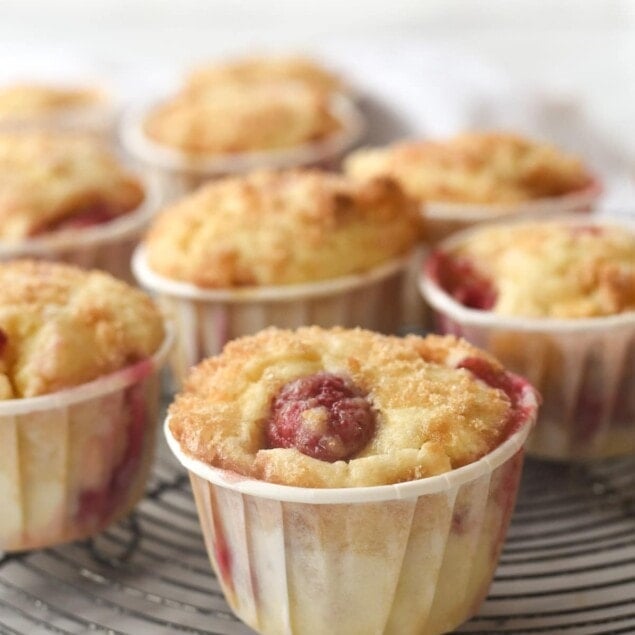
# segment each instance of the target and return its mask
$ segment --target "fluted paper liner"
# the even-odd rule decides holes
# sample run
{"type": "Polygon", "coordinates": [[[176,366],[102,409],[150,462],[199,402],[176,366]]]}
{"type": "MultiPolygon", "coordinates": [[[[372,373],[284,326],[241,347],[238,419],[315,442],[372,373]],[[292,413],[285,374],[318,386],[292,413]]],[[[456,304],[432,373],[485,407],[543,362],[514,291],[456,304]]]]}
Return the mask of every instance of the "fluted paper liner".
{"type": "Polygon", "coordinates": [[[575,212],[591,212],[602,194],[602,187],[598,179],[594,178],[587,187],[564,195],[509,204],[478,204],[428,201],[422,205],[422,212],[426,221],[427,239],[429,243],[434,244],[458,231],[464,230],[479,223],[509,219],[538,217],[575,212]]]}
{"type": "Polygon", "coordinates": [[[360,635],[436,635],[451,630],[476,613],[489,588],[512,513],[522,465],[524,443],[535,416],[536,405],[534,392],[528,388],[522,398],[530,413],[517,431],[492,452],[475,463],[438,476],[392,485],[342,489],[312,489],[271,484],[214,468],[184,454],[165,423],[165,433],[169,446],[181,463],[188,468],[208,555],[228,601],[237,616],[261,634],[272,635],[360,635]]]}
{"type": "Polygon", "coordinates": [[[177,327],[177,343],[172,358],[172,368],[177,384],[181,383],[188,369],[205,358],[220,353],[225,343],[234,338],[255,333],[269,326],[284,328],[295,328],[306,325],[354,327],[358,326],[386,333],[393,333],[403,322],[404,298],[404,285],[411,256],[394,259],[367,272],[313,283],[220,290],[205,290],[191,284],[168,279],[156,273],[148,265],[142,244],[133,255],[133,270],[140,284],[157,295],[157,301],[177,327]]]}
{"type": "MultiPolygon", "coordinates": [[[[527,451],[542,457],[557,460],[584,460],[635,453],[635,311],[604,317],[575,319],[531,318],[499,316],[494,313],[466,308],[449,296],[424,269],[420,281],[421,292],[436,313],[437,325],[441,332],[459,335],[496,356],[507,368],[527,378],[541,393],[543,401],[537,425],[527,444],[527,451]]],[[[635,231],[635,224],[615,219],[565,216],[553,218],[574,225],[597,225],[616,224],[626,231],[635,231]]],[[[438,246],[441,251],[449,252],[475,230],[468,230],[455,235],[438,246]]]]}
{"type": "Polygon", "coordinates": [[[159,351],[152,358],[80,386],[39,397],[0,401],[0,498],[2,509],[0,516],[0,551],[23,550],[48,546],[93,535],[129,512],[142,495],[155,445],[155,426],[159,402],[159,370],[165,360],[173,338],[170,332],[159,351]]]}
{"type": "Polygon", "coordinates": [[[365,120],[352,99],[344,95],[337,95],[332,98],[331,107],[332,113],[342,123],[340,130],[319,141],[305,143],[291,148],[266,151],[255,151],[213,156],[193,156],[174,148],[154,141],[144,133],[143,124],[153,105],[128,111],[123,118],[121,128],[121,140],[126,149],[150,175],[159,180],[168,200],[174,200],[192,191],[209,179],[235,174],[245,173],[254,169],[279,169],[304,166],[329,168],[335,166],[341,157],[359,141],[365,129],[365,120]]]}
{"type": "Polygon", "coordinates": [[[144,200],[138,208],[108,222],[89,227],[53,232],[15,242],[0,241],[0,261],[19,258],[31,258],[58,261],[88,269],[101,269],[129,283],[135,283],[130,265],[133,252],[150,220],[157,210],[161,201],[161,194],[156,180],[143,178],[142,181],[145,193],[144,200]]]}

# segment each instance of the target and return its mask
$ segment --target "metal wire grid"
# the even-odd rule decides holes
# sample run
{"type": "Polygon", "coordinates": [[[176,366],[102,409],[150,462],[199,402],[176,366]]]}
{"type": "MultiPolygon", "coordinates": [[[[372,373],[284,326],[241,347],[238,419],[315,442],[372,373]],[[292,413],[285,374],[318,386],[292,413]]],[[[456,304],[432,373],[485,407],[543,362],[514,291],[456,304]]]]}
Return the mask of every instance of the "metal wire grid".
{"type": "MultiPolygon", "coordinates": [[[[146,498],[131,517],[92,540],[26,554],[6,555],[0,560],[0,633],[15,634],[104,632],[118,634],[203,633],[221,635],[247,635],[253,632],[236,620],[226,604],[207,559],[186,475],[162,446],[146,498]]],[[[635,633],[635,458],[571,468],[528,460],[515,515],[491,592],[479,615],[460,629],[460,633],[487,634],[573,633],[577,635],[635,633]]]]}

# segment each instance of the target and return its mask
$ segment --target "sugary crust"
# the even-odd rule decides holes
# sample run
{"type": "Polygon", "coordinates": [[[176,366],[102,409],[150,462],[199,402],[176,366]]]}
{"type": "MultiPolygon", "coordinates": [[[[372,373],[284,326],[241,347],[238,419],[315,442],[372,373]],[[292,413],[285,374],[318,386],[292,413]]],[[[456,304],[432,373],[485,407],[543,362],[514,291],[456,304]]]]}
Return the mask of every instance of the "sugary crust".
{"type": "Polygon", "coordinates": [[[261,171],[243,177],[227,178],[210,183],[166,210],[156,219],[145,241],[149,265],[156,272],[169,278],[191,282],[201,287],[212,288],[298,283],[333,278],[366,270],[408,252],[420,237],[422,223],[415,206],[394,182],[384,178],[358,184],[336,174],[312,170],[290,170],[281,172],[261,171]]]}
{"type": "Polygon", "coordinates": [[[148,116],[144,124],[145,133],[154,141],[189,154],[210,156],[255,151],[265,151],[292,148],[307,143],[323,140],[342,129],[339,120],[334,116],[329,95],[309,85],[298,82],[260,82],[256,83],[227,83],[195,93],[184,91],[156,107],[148,116]]]}
{"type": "Polygon", "coordinates": [[[40,261],[14,261],[0,265],[0,399],[38,396],[87,382],[149,357],[158,349],[164,337],[163,323],[158,310],[146,295],[102,272],[82,270],[65,265],[40,261]]]}
{"type": "Polygon", "coordinates": [[[409,194],[422,201],[485,204],[507,204],[559,196],[582,189],[592,183],[589,174],[579,159],[565,153],[550,145],[529,140],[512,134],[492,133],[470,133],[460,135],[446,141],[409,141],[378,149],[363,149],[351,154],[345,163],[346,172],[356,178],[367,178],[379,175],[391,176],[399,181],[409,194]]]}
{"type": "Polygon", "coordinates": [[[95,139],[87,135],[38,131],[0,132],[0,240],[18,240],[56,229],[59,223],[94,210],[106,217],[115,217],[135,209],[143,200],[144,192],[140,182],[117,162],[114,156],[95,139]]]}
{"type": "Polygon", "coordinates": [[[254,83],[278,81],[288,81],[301,82],[325,93],[338,92],[344,88],[341,79],[312,59],[301,56],[281,56],[279,57],[246,57],[223,62],[219,62],[202,66],[192,71],[186,79],[186,90],[194,92],[204,91],[228,83],[254,83]]]}
{"type": "Polygon", "coordinates": [[[170,408],[170,430],[185,452],[208,464],[266,481],[305,487],[353,487],[394,483],[442,473],[476,460],[500,444],[506,432],[506,422],[511,409],[509,397],[502,391],[488,386],[469,372],[455,367],[466,357],[483,358],[499,370],[500,364],[465,341],[439,336],[396,338],[367,331],[306,327],[293,332],[271,329],[229,343],[221,355],[202,362],[191,373],[185,388],[170,408]],[[346,374],[368,397],[376,414],[376,431],[370,442],[349,461],[325,462],[307,456],[294,449],[265,449],[264,428],[274,396],[286,382],[321,371],[346,374]]]}
{"type": "Polygon", "coordinates": [[[7,120],[21,120],[33,117],[45,116],[79,108],[94,106],[104,100],[103,95],[97,90],[85,88],[56,86],[41,84],[13,84],[5,87],[0,87],[0,122],[7,120]]]}
{"type": "Polygon", "coordinates": [[[472,234],[450,253],[454,257],[467,258],[475,269],[491,280],[496,288],[497,298],[492,310],[497,314],[531,317],[580,318],[611,315],[635,310],[635,234],[630,230],[609,225],[569,225],[552,221],[485,227],[472,234]]]}

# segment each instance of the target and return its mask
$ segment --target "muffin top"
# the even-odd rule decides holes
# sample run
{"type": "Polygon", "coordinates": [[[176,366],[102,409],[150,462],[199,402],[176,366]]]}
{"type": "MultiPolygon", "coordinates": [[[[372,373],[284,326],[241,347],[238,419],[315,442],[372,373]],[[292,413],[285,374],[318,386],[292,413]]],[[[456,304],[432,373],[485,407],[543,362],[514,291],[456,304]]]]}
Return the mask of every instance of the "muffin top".
{"type": "Polygon", "coordinates": [[[460,135],[446,141],[410,141],[379,149],[362,149],[349,156],[345,163],[346,172],[356,178],[366,178],[379,175],[387,175],[397,179],[411,196],[423,201],[482,204],[509,204],[559,196],[579,190],[591,184],[591,179],[580,159],[564,153],[550,145],[529,140],[512,134],[492,133],[470,133],[460,135]]]}
{"type": "Polygon", "coordinates": [[[13,84],[0,88],[0,121],[14,119],[22,119],[53,114],[66,110],[92,106],[104,99],[99,92],[89,89],[57,86],[41,84],[13,84]]]}
{"type": "Polygon", "coordinates": [[[337,76],[312,59],[298,55],[266,57],[247,57],[209,64],[198,68],[191,72],[186,80],[186,91],[204,91],[228,83],[238,83],[251,84],[264,82],[283,81],[301,82],[326,93],[342,90],[342,82],[337,76]]]}
{"type": "Polygon", "coordinates": [[[204,361],[195,368],[170,409],[170,431],[186,453],[210,465],[269,482],[306,487],[350,487],[389,484],[431,476],[471,463],[494,449],[527,419],[527,383],[505,371],[497,361],[460,339],[439,336],[395,338],[367,331],[308,327],[294,332],[272,329],[228,343],[221,355],[204,361]]]}
{"type": "Polygon", "coordinates": [[[246,176],[226,178],[209,183],[166,210],[155,220],[145,240],[147,259],[151,269],[168,278],[190,282],[204,288],[222,288],[299,283],[328,279],[365,271],[379,264],[407,253],[419,239],[421,221],[415,206],[395,183],[387,179],[377,179],[362,183],[355,183],[339,175],[315,170],[256,171],[246,176]]]}
{"type": "Polygon", "coordinates": [[[0,240],[18,240],[61,229],[84,227],[108,221],[136,208],[144,199],[144,191],[139,181],[119,164],[113,155],[91,136],[58,132],[26,131],[0,132],[0,240]]]}
{"type": "Polygon", "coordinates": [[[157,351],[164,338],[163,322],[158,310],[146,295],[107,274],[49,262],[24,260],[0,263],[0,399],[10,399],[43,395],[87,382],[145,359],[157,351]]]}
{"type": "Polygon", "coordinates": [[[342,125],[333,114],[329,95],[307,84],[296,82],[263,82],[251,83],[230,82],[198,92],[182,92],[153,109],[144,122],[144,132],[154,141],[189,154],[200,155],[223,155],[248,152],[280,150],[322,140],[339,131],[342,125]]]}
{"type": "Polygon", "coordinates": [[[489,310],[501,315],[531,317],[580,318],[611,315],[635,310],[635,232],[618,226],[542,221],[483,227],[470,234],[448,253],[441,253],[433,258],[433,268],[440,285],[460,302],[468,307],[489,310]]]}

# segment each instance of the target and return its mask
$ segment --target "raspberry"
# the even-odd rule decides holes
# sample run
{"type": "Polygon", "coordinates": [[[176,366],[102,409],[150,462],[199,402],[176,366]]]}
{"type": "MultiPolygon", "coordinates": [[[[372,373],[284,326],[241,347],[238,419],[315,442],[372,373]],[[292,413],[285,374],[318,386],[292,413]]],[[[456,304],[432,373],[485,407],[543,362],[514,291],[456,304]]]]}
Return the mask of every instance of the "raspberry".
{"type": "Polygon", "coordinates": [[[429,267],[429,271],[438,281],[441,286],[445,290],[461,304],[469,308],[481,310],[490,310],[497,302],[497,291],[492,281],[478,271],[469,259],[451,256],[442,252],[437,252],[432,258],[429,267]]]}
{"type": "Polygon", "coordinates": [[[285,384],[273,401],[271,413],[266,425],[267,444],[269,448],[294,448],[311,457],[330,462],[350,458],[366,445],[375,430],[375,417],[370,404],[363,393],[345,376],[322,372],[301,378],[285,384]]]}

